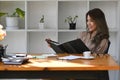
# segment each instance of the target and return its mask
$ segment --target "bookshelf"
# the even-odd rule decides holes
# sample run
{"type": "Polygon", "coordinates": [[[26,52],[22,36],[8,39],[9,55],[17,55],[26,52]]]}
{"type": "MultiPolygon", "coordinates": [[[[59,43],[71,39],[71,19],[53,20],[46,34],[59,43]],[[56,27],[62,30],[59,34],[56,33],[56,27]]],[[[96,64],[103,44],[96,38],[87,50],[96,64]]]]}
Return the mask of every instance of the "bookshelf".
{"type": "MultiPolygon", "coordinates": [[[[11,12],[17,7],[22,8],[24,11],[25,9],[25,19],[23,20],[20,19],[19,22],[19,29],[15,30],[6,30],[7,34],[7,35],[4,40],[0,42],[0,44],[4,44],[4,45],[8,44],[8,47],[7,52],[10,53],[14,53],[18,52],[23,53],[54,53],[54,51],[50,48],[48,46],[46,42],[45,41],[46,38],[50,38],[61,43],[65,42],[66,41],[74,39],[78,37],[80,32],[85,30],[85,25],[86,27],[85,20],[85,15],[88,10],[95,8],[101,8],[104,12],[106,17],[110,32],[110,41],[112,42],[109,52],[118,59],[119,58],[117,53],[119,53],[119,49],[118,49],[120,42],[119,44],[119,39],[120,31],[119,33],[120,25],[120,1],[118,0],[0,0],[0,11],[11,12]],[[64,22],[65,18],[68,16],[75,16],[73,15],[78,15],[77,24],[75,25],[77,25],[75,30],[69,30],[69,28],[68,24],[64,22]],[[39,21],[39,20],[42,15],[44,15],[45,18],[44,29],[39,29],[38,25],[39,21]]],[[[6,26],[5,20],[5,16],[0,18],[0,25],[1,23],[4,27],[5,28],[6,26]]]]}

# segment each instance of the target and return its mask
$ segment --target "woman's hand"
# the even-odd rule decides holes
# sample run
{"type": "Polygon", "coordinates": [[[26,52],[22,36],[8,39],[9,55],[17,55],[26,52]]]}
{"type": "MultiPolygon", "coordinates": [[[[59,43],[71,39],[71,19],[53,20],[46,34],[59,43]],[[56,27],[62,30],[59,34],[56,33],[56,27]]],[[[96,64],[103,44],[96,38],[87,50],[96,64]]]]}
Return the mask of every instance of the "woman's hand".
{"type": "Polygon", "coordinates": [[[52,47],[50,45],[51,39],[49,38],[44,40],[48,43],[48,47],[52,47]]]}

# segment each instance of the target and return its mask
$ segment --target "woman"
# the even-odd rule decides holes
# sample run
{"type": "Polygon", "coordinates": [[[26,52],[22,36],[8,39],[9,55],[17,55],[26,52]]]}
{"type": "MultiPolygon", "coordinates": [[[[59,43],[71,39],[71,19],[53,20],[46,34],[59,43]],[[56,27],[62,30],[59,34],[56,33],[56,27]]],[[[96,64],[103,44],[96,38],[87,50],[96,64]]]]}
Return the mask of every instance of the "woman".
{"type": "Polygon", "coordinates": [[[86,32],[82,32],[80,36],[81,39],[91,51],[93,53],[105,53],[106,50],[108,46],[109,38],[109,32],[105,17],[104,13],[98,8],[94,8],[96,9],[93,9],[87,12],[86,15],[86,26],[87,30],[86,32]]]}
{"type": "MultiPolygon", "coordinates": [[[[107,47],[108,49],[109,35],[108,27],[107,25],[104,13],[98,8],[94,8],[96,9],[93,9],[87,12],[86,15],[86,25],[87,31],[81,33],[80,37],[81,39],[86,45],[92,53],[98,53],[96,54],[101,53],[106,53],[107,47]]],[[[47,39],[47,41],[50,41],[50,39],[47,39]]]]}
{"type": "MultiPolygon", "coordinates": [[[[93,8],[95,9],[89,10],[86,14],[86,27],[87,31],[86,32],[82,32],[80,36],[81,39],[91,51],[93,53],[98,53],[96,54],[102,53],[106,53],[106,51],[109,45],[108,42],[109,44],[109,32],[105,17],[105,16],[102,10],[98,8],[93,8]]],[[[109,80],[109,75],[107,70],[105,71],[101,71],[101,75],[102,74],[104,75],[104,79],[107,80],[109,80]]],[[[93,79],[97,79],[97,80],[102,77],[100,76],[99,75],[99,70],[97,75],[94,71],[92,72],[91,70],[91,74],[96,76],[93,76],[93,79]]],[[[74,79],[77,80],[83,80],[81,79],[74,79]]]]}

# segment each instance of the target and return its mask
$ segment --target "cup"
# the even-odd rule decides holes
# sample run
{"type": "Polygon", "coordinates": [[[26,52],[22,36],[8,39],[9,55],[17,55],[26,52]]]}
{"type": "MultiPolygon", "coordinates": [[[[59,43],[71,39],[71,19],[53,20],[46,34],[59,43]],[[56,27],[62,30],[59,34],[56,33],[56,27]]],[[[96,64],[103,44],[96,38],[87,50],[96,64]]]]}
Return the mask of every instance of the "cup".
{"type": "Polygon", "coordinates": [[[91,55],[91,51],[85,51],[84,53],[83,51],[83,55],[85,58],[89,58],[91,55]]]}

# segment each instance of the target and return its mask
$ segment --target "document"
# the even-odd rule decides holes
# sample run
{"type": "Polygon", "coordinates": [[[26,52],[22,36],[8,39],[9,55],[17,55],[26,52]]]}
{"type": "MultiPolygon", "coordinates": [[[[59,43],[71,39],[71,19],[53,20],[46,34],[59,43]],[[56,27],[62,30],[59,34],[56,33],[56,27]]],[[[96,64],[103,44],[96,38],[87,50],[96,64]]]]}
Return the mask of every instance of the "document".
{"type": "Polygon", "coordinates": [[[59,57],[58,59],[66,60],[70,60],[82,58],[80,56],[70,55],[69,56],[59,57]]]}

